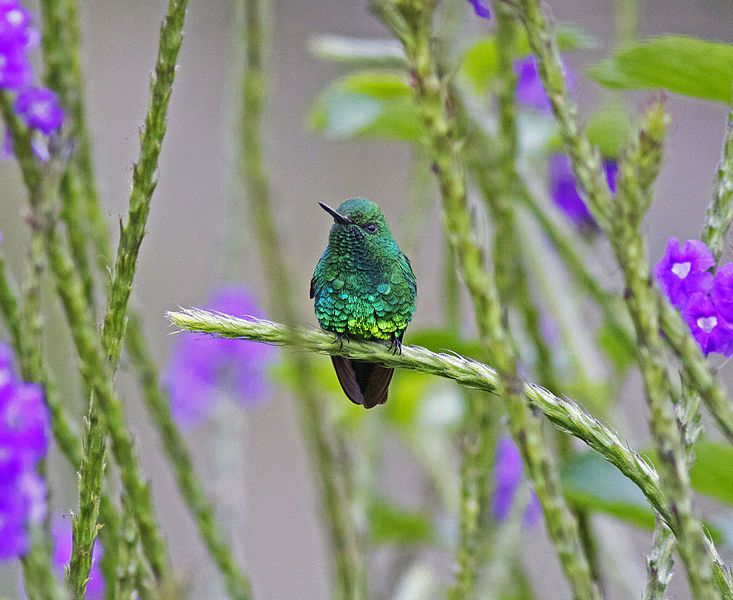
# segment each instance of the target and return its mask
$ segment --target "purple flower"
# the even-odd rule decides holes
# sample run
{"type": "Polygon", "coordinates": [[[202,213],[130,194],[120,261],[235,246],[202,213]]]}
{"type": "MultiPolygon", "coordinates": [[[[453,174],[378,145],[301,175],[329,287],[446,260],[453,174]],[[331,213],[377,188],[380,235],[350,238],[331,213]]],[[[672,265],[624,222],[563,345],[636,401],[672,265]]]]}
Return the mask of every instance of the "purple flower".
{"type": "Polygon", "coordinates": [[[468,0],[473,7],[475,14],[479,17],[485,19],[491,19],[491,13],[486,0],[468,0]]]}
{"type": "MultiPolygon", "coordinates": [[[[523,468],[520,454],[518,449],[512,440],[508,435],[503,435],[499,440],[496,447],[494,469],[495,489],[492,504],[492,511],[497,521],[501,522],[508,518],[514,502],[517,489],[523,480],[523,468]]],[[[540,507],[536,496],[533,491],[524,516],[525,524],[530,525],[536,522],[540,514],[540,507]]]]}
{"type": "Polygon", "coordinates": [[[10,386],[4,393],[0,393],[0,447],[10,447],[20,454],[27,456],[32,460],[37,460],[46,453],[48,446],[48,436],[49,414],[44,401],[42,389],[37,384],[23,383],[17,383],[10,386]]]}
{"type": "Polygon", "coordinates": [[[18,94],[14,107],[15,111],[25,122],[28,127],[39,131],[47,135],[59,129],[63,122],[64,114],[57,93],[47,88],[28,87],[18,94]]]}
{"type": "Polygon", "coordinates": [[[14,375],[11,350],[7,344],[0,344],[0,491],[0,560],[20,556],[26,552],[29,543],[27,529],[29,524],[36,525],[43,521],[46,511],[46,482],[37,474],[38,461],[47,453],[50,419],[41,388],[35,384],[18,381],[14,375]]]}
{"type": "MultiPolygon", "coordinates": [[[[272,348],[255,342],[220,339],[183,332],[179,337],[163,379],[170,395],[171,409],[176,420],[183,426],[193,426],[204,420],[211,412],[218,397],[229,396],[248,408],[258,405],[267,398],[268,387],[265,376],[265,369],[274,352],[272,348]]],[[[252,296],[241,287],[227,286],[220,289],[211,296],[207,308],[236,316],[256,316],[259,312],[252,296]]]]}
{"type": "Polygon", "coordinates": [[[13,90],[17,90],[27,86],[31,83],[33,76],[32,67],[29,59],[24,49],[20,47],[12,47],[5,49],[0,49],[0,88],[13,90]]]}
{"type": "MultiPolygon", "coordinates": [[[[550,159],[549,165],[551,196],[554,202],[578,229],[586,231],[596,231],[598,228],[584,201],[581,197],[577,188],[569,156],[562,154],[555,154],[550,159]]],[[[617,164],[615,160],[609,159],[604,159],[603,164],[607,180],[612,193],[616,192],[616,182],[617,164]]]]}
{"type": "Polygon", "coordinates": [[[733,323],[733,263],[728,263],[718,268],[713,284],[711,294],[712,299],[717,309],[727,321],[733,323]]]}
{"type": "Polygon", "coordinates": [[[698,240],[688,240],[681,249],[677,238],[671,237],[668,241],[664,255],[654,268],[655,277],[672,303],[679,308],[683,308],[692,294],[699,292],[705,294],[711,290],[713,283],[713,275],[707,271],[714,265],[713,256],[705,244],[698,240]]]}
{"type": "Polygon", "coordinates": [[[706,355],[715,352],[730,356],[733,352],[733,326],[728,323],[720,313],[709,296],[701,293],[695,293],[689,299],[683,311],[683,315],[702,352],[706,355]]]}
{"type": "MultiPolygon", "coordinates": [[[[536,58],[531,55],[515,60],[514,65],[514,71],[517,76],[516,96],[519,103],[543,113],[548,113],[552,111],[552,107],[550,101],[545,92],[544,87],[538,73],[536,58]]],[[[565,77],[568,88],[574,88],[574,77],[572,71],[565,69],[565,77]]]]}
{"type": "Polygon", "coordinates": [[[30,49],[37,43],[39,38],[38,31],[33,27],[31,13],[16,0],[3,0],[0,4],[0,51],[4,51],[10,48],[23,48],[30,49]]]}
{"type": "Polygon", "coordinates": [[[551,112],[551,105],[538,74],[536,60],[534,56],[528,56],[514,61],[514,71],[518,78],[517,82],[516,95],[518,102],[524,105],[535,109],[542,112],[551,112]]]}
{"type": "Polygon", "coordinates": [[[30,540],[26,528],[27,512],[27,503],[22,495],[15,493],[10,489],[4,487],[3,492],[0,496],[0,561],[12,559],[23,555],[29,550],[30,540]]]}
{"type": "MultiPolygon", "coordinates": [[[[65,565],[70,561],[72,546],[72,533],[71,524],[68,519],[55,519],[52,524],[51,531],[53,542],[53,559],[55,569],[59,576],[63,577],[65,565]]],[[[96,600],[104,597],[104,581],[99,564],[103,551],[101,544],[97,538],[92,553],[92,565],[86,590],[88,599],[96,600]]]]}

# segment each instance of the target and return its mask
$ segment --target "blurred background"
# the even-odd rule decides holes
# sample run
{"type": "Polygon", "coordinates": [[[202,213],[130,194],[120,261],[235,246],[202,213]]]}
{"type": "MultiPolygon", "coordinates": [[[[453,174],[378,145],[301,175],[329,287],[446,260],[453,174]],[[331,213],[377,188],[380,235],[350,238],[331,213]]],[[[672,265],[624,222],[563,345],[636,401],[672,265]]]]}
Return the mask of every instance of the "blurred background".
{"type": "MultiPolygon", "coordinates": [[[[241,61],[238,8],[229,0],[191,2],[161,160],[160,178],[141,255],[132,302],[142,313],[153,349],[163,365],[174,341],[163,314],[178,306],[203,305],[218,281],[242,282],[259,297],[263,315],[268,315],[257,249],[249,231],[242,226],[235,255],[223,253],[223,240],[233,221],[227,217],[244,196],[237,168],[237,127],[241,61]]],[[[369,141],[329,141],[306,129],[306,117],[320,91],[344,69],[315,57],[307,50],[310,37],[326,33],[360,37],[388,36],[361,0],[275,0],[272,5],[267,118],[265,126],[266,150],[278,223],[301,302],[302,323],[315,324],[308,292],[309,279],[327,239],[330,220],[316,205],[320,201],[333,205],[350,196],[364,196],[381,203],[398,241],[405,225],[411,154],[407,144],[369,141]]],[[[289,393],[280,385],[266,404],[187,432],[201,472],[253,582],[256,597],[268,600],[326,599],[328,567],[318,520],[319,506],[289,393]],[[215,439],[229,439],[224,451],[215,439]]],[[[80,4],[84,38],[84,63],[99,185],[111,230],[116,234],[118,220],[126,213],[132,163],[138,152],[138,129],[143,119],[164,1],[99,0],[80,4]]],[[[721,105],[671,95],[668,106],[673,119],[663,171],[648,226],[651,260],[660,256],[669,235],[684,239],[698,236],[710,195],[727,110],[721,105]]],[[[119,380],[178,572],[192,579],[191,598],[215,597],[209,587],[216,578],[160,453],[124,361],[119,380]]],[[[678,33],[733,43],[733,4],[728,0],[647,0],[640,3],[639,35],[678,33]]],[[[582,113],[588,114],[600,103],[599,87],[582,77],[583,68],[608,54],[614,37],[613,2],[598,0],[552,0],[549,4],[554,19],[579,25],[599,40],[598,48],[573,52],[566,60],[579,76],[577,90],[582,113]]],[[[418,307],[413,328],[435,325],[439,318],[442,251],[439,244],[440,223],[436,196],[424,240],[410,257],[419,283],[418,307]]],[[[10,161],[0,164],[0,223],[5,251],[18,276],[28,234],[22,218],[23,192],[16,166],[10,161]]],[[[569,597],[541,526],[525,532],[525,563],[543,598],[569,597]]],[[[396,441],[386,438],[387,456],[379,481],[389,495],[408,503],[421,492],[414,462],[396,441]]],[[[643,558],[650,536],[599,517],[600,532],[631,538],[633,553],[616,556],[618,572],[635,592],[643,586],[643,558]]],[[[624,390],[617,423],[634,447],[648,442],[644,422],[634,417],[643,411],[638,378],[633,374],[624,390]]],[[[60,515],[76,507],[75,479],[62,459],[52,459],[53,512],[60,515]]],[[[54,302],[58,331],[50,342],[56,364],[67,364],[65,322],[54,302]]],[[[439,580],[449,580],[450,555],[427,557],[439,580]]],[[[463,27],[474,40],[488,25],[465,10],[463,27]]],[[[69,379],[59,382],[81,407],[77,376],[66,369],[69,379]]],[[[647,95],[628,95],[631,113],[645,105],[647,95]]],[[[618,274],[599,260],[598,269],[615,282],[618,274]]],[[[1,582],[12,582],[7,567],[3,567],[1,582]]]]}

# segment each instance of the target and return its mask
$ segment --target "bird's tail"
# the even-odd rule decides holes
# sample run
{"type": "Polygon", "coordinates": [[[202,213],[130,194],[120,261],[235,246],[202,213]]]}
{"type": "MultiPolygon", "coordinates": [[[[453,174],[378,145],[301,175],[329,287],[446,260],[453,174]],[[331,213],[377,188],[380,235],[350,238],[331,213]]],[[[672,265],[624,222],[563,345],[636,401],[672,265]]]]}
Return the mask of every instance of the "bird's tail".
{"type": "Polygon", "coordinates": [[[332,361],[339,381],[344,392],[351,401],[362,406],[367,409],[386,402],[387,398],[389,385],[395,369],[386,367],[380,364],[356,361],[340,356],[332,356],[332,361]]]}

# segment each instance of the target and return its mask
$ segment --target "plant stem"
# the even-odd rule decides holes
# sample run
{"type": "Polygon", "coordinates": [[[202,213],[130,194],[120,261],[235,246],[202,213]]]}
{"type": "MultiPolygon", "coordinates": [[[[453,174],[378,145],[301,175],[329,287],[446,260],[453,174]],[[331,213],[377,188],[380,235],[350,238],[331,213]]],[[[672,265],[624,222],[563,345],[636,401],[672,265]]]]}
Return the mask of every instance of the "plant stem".
{"type": "MultiPolygon", "coordinates": [[[[347,344],[339,345],[328,332],[313,329],[293,328],[283,324],[253,318],[245,319],[198,309],[186,309],[181,311],[167,313],[167,317],[174,326],[184,330],[208,334],[231,339],[243,339],[299,349],[326,355],[337,355],[360,361],[381,363],[388,367],[409,369],[453,380],[466,387],[489,392],[497,396],[498,372],[485,364],[461,356],[455,353],[435,353],[421,347],[403,345],[401,354],[394,355],[387,346],[376,342],[352,340],[347,344]]],[[[659,475],[651,463],[637,452],[630,449],[622,436],[610,427],[588,413],[582,405],[565,396],[556,396],[546,389],[534,383],[523,383],[523,395],[531,408],[544,414],[547,419],[560,430],[577,438],[598,452],[636,485],[645,496],[653,509],[676,534],[674,521],[659,486],[659,475]]],[[[707,545],[707,553],[714,565],[716,584],[722,589],[729,585],[726,569],[713,544],[703,537],[707,545]]],[[[728,590],[723,594],[726,600],[733,597],[728,590]]]]}
{"type": "Polygon", "coordinates": [[[651,276],[640,231],[645,213],[652,200],[651,184],[656,179],[661,161],[663,140],[668,120],[663,105],[655,104],[648,111],[637,138],[627,150],[619,169],[618,190],[609,235],[617,260],[623,271],[627,290],[625,296],[637,333],[639,365],[644,379],[647,399],[651,415],[650,424],[660,462],[662,487],[677,524],[679,550],[686,568],[691,590],[695,598],[711,598],[715,596],[710,563],[705,554],[702,525],[694,514],[688,466],[687,452],[670,398],[671,388],[667,370],[667,359],[664,343],[658,333],[660,328],[655,294],[650,284],[651,276]]]}
{"type": "Polygon", "coordinates": [[[86,222],[82,223],[75,214],[77,221],[67,222],[71,236],[87,231],[92,239],[92,247],[100,271],[105,277],[109,266],[111,243],[106,221],[102,213],[94,175],[91,138],[87,125],[84,97],[84,83],[80,55],[80,33],[76,0],[41,0],[43,24],[43,45],[46,84],[58,93],[66,112],[67,124],[75,143],[75,151],[62,181],[61,193],[64,207],[69,202],[76,204],[79,196],[82,202],[80,206],[86,222]]]}
{"type": "MultiPolygon", "coordinates": [[[[93,251],[97,257],[100,271],[106,272],[111,253],[111,245],[107,227],[101,212],[94,177],[89,133],[87,129],[82,95],[83,81],[79,61],[79,31],[75,0],[43,0],[45,29],[55,33],[44,37],[47,71],[47,84],[57,90],[67,111],[78,147],[72,163],[65,174],[69,187],[75,187],[69,194],[84,196],[87,224],[92,233],[93,251]]],[[[167,396],[156,378],[151,379],[157,371],[145,343],[141,322],[133,310],[128,310],[130,318],[124,339],[145,394],[145,401],[158,428],[169,460],[173,466],[182,495],[197,523],[202,536],[215,562],[227,581],[227,588],[232,598],[245,598],[249,588],[247,577],[238,570],[230,550],[212,519],[213,509],[203,494],[203,488],[191,467],[190,457],[179,431],[171,417],[167,396]]],[[[78,233],[84,231],[84,223],[67,221],[68,228],[78,233]]],[[[102,566],[113,556],[112,549],[107,547],[102,566]]],[[[105,573],[106,580],[112,580],[113,573],[105,573]]]]}
{"type": "MultiPolygon", "coordinates": [[[[263,65],[264,39],[263,0],[244,1],[245,69],[243,81],[242,140],[242,163],[247,200],[257,242],[271,306],[288,323],[296,322],[297,317],[286,260],[283,256],[271,203],[269,186],[264,166],[261,133],[265,96],[265,79],[263,65]]],[[[350,515],[351,507],[348,501],[349,468],[338,468],[335,448],[344,446],[328,441],[339,434],[334,430],[329,431],[328,418],[320,394],[316,388],[311,359],[301,353],[296,353],[290,358],[292,368],[299,373],[298,414],[300,423],[318,479],[330,538],[331,560],[336,597],[345,600],[359,600],[366,597],[366,576],[361,554],[361,540],[355,524],[350,515]]]]}
{"type": "Polygon", "coordinates": [[[213,508],[207,499],[204,489],[196,475],[192,460],[181,434],[172,417],[167,397],[159,385],[159,375],[142,334],[142,326],[132,314],[127,333],[126,348],[134,367],[139,374],[139,378],[144,392],[143,397],[156,427],[160,434],[164,449],[174,471],[178,486],[186,504],[195,519],[200,533],[217,567],[225,578],[227,590],[230,597],[237,600],[246,600],[252,597],[251,585],[247,577],[237,566],[230,548],[225,541],[225,535],[216,522],[213,508]]]}
{"type": "MultiPolygon", "coordinates": [[[[454,380],[465,387],[485,391],[497,396],[498,372],[485,364],[452,353],[435,353],[417,346],[403,345],[401,354],[393,355],[387,346],[374,342],[352,340],[341,348],[328,332],[314,329],[293,328],[283,324],[257,319],[243,319],[199,309],[186,309],[166,314],[171,323],[180,329],[235,339],[244,339],[305,350],[326,355],[338,355],[361,361],[383,363],[389,367],[410,369],[454,380]]],[[[625,443],[621,435],[588,413],[581,405],[566,397],[556,396],[538,384],[524,383],[523,388],[526,401],[533,408],[543,413],[554,425],[579,439],[598,452],[638,486],[653,507],[666,520],[671,518],[663,503],[658,486],[658,475],[653,466],[625,443]]]]}
{"type": "MultiPolygon", "coordinates": [[[[488,354],[497,361],[497,370],[500,375],[497,393],[505,399],[511,432],[519,448],[543,510],[550,535],[575,598],[588,600],[600,597],[581,543],[575,519],[564,501],[557,471],[543,439],[539,420],[521,399],[522,387],[517,375],[516,354],[503,322],[503,313],[496,284],[485,268],[483,251],[475,241],[468,201],[460,138],[449,107],[454,106],[446,80],[439,75],[436,58],[432,52],[432,3],[419,0],[383,0],[373,4],[377,13],[403,44],[414,81],[414,95],[441,190],[447,236],[454,248],[456,259],[472,300],[480,337],[488,354]]],[[[453,586],[455,597],[469,597],[474,591],[453,586]]]]}
{"type": "Polygon", "coordinates": [[[713,192],[713,198],[707,212],[707,219],[701,235],[701,240],[707,244],[717,263],[723,254],[725,243],[725,239],[733,219],[733,108],[727,116],[727,124],[721,159],[718,166],[715,178],[713,192]]]}
{"type": "Polygon", "coordinates": [[[555,38],[551,36],[544,16],[536,0],[518,0],[519,15],[526,28],[530,45],[537,58],[539,72],[560,128],[561,135],[572,162],[576,178],[587,197],[590,210],[603,230],[608,234],[620,265],[624,271],[627,288],[627,301],[636,329],[639,361],[652,414],[650,423],[662,464],[664,489],[678,525],[675,529],[693,593],[707,598],[713,591],[709,564],[702,561],[701,547],[704,543],[700,523],[692,513],[690,488],[684,448],[669,398],[670,386],[667,378],[664,345],[658,334],[658,294],[653,290],[639,230],[643,217],[651,201],[650,187],[657,173],[661,154],[661,140],[666,122],[663,110],[657,105],[649,113],[643,138],[631,149],[632,156],[621,179],[626,186],[615,203],[612,199],[601,168],[598,154],[578,127],[575,108],[568,100],[565,77],[555,38]]]}

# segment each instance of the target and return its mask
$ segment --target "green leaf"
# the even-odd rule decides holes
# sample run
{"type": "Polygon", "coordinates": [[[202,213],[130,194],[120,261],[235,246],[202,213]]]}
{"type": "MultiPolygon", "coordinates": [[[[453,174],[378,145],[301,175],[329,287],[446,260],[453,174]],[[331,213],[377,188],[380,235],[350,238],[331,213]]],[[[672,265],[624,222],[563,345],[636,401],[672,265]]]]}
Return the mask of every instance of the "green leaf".
{"type": "Polygon", "coordinates": [[[413,546],[423,544],[429,544],[435,542],[437,538],[431,521],[422,513],[398,507],[387,501],[382,500],[373,502],[369,508],[368,514],[369,532],[372,543],[379,545],[386,545],[413,546]]]}
{"type": "Polygon", "coordinates": [[[602,108],[591,117],[586,125],[586,130],[590,143],[599,148],[603,157],[616,159],[620,156],[622,148],[627,142],[632,131],[632,119],[626,110],[617,104],[610,104],[602,108]]]}
{"type": "Polygon", "coordinates": [[[726,444],[719,444],[703,439],[698,442],[695,447],[695,463],[691,472],[691,484],[696,491],[726,503],[733,505],[733,447],[726,444]]]}
{"type": "Polygon", "coordinates": [[[733,87],[733,45],[681,36],[662,36],[641,41],[620,51],[614,56],[595,65],[589,69],[589,75],[598,82],[608,87],[626,89],[663,89],[671,92],[693,97],[729,103],[733,87]]]}
{"type": "MultiPolygon", "coordinates": [[[[492,35],[482,39],[469,48],[464,55],[461,66],[460,72],[472,85],[477,93],[486,93],[493,79],[498,75],[498,62],[496,48],[496,37],[492,35]]],[[[591,36],[576,26],[570,25],[561,25],[558,29],[558,42],[561,50],[570,50],[594,47],[596,42],[591,36]]],[[[517,44],[517,55],[522,57],[531,53],[526,34],[523,30],[519,32],[517,44]]]]}
{"type": "MultiPolygon", "coordinates": [[[[563,488],[569,500],[579,507],[608,514],[650,530],[654,524],[653,513],[642,493],[635,484],[625,477],[614,467],[595,452],[584,452],[573,456],[563,467],[561,473],[563,488]]],[[[731,502],[733,498],[733,475],[730,468],[733,460],[733,448],[702,440],[696,446],[696,464],[692,471],[693,488],[712,497],[731,502]],[[722,483],[716,486],[716,479],[720,479],[722,483]]],[[[733,548],[733,522],[729,516],[716,514],[712,520],[705,522],[705,526],[715,540],[733,548]]]]}
{"type": "Polygon", "coordinates": [[[562,483],[567,497],[574,504],[582,508],[606,513],[645,528],[651,528],[654,524],[654,516],[644,496],[637,486],[598,454],[594,452],[584,452],[573,456],[562,468],[562,483]]]}
{"type": "Polygon", "coordinates": [[[404,67],[406,63],[404,52],[398,41],[387,39],[371,39],[357,38],[329,35],[322,35],[310,39],[308,45],[311,52],[319,58],[345,64],[363,67],[404,67]]]}
{"type": "Polygon", "coordinates": [[[364,71],[351,74],[332,83],[317,99],[308,118],[309,126],[314,130],[334,139],[361,138],[379,138],[409,141],[416,141],[421,138],[422,130],[412,100],[411,91],[404,77],[392,72],[384,71],[364,71]]]}

